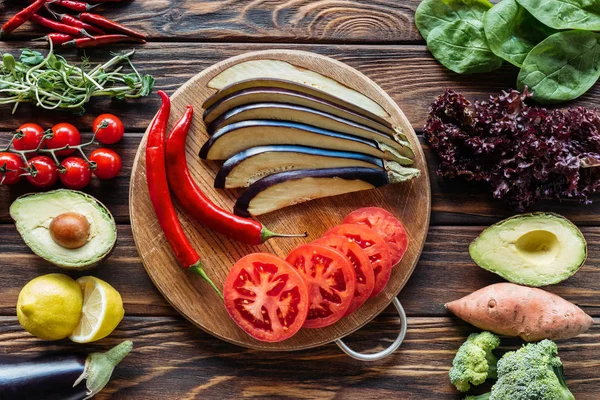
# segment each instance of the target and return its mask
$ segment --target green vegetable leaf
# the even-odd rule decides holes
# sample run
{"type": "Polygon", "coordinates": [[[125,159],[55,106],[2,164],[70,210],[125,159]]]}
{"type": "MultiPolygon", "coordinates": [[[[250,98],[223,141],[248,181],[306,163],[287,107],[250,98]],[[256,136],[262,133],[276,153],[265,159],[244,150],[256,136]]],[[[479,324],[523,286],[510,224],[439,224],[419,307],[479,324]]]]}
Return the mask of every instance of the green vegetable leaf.
{"type": "Polygon", "coordinates": [[[489,49],[483,28],[483,24],[478,21],[467,22],[463,21],[457,21],[451,24],[440,26],[431,31],[428,37],[428,48],[437,60],[446,67],[454,72],[463,74],[467,73],[488,72],[499,68],[503,62],[502,58],[498,57],[489,49]]]}
{"type": "Polygon", "coordinates": [[[130,88],[134,88],[138,80],[137,77],[138,76],[134,73],[130,73],[132,74],[126,74],[122,77],[126,85],[127,84],[130,88]]]}
{"type": "Polygon", "coordinates": [[[428,41],[428,36],[431,31],[439,27],[448,25],[458,21],[463,21],[467,22],[474,21],[482,21],[486,11],[493,6],[488,0],[424,0],[419,5],[415,14],[415,21],[416,25],[424,39],[428,41]]]}
{"type": "Polygon", "coordinates": [[[140,92],[140,96],[146,96],[150,94],[151,93],[154,86],[155,81],[154,77],[153,77],[149,75],[144,75],[142,78],[142,89],[140,92]]]}
{"type": "Polygon", "coordinates": [[[600,35],[592,32],[577,30],[556,33],[538,44],[527,56],[517,79],[517,84],[520,91],[527,85],[534,93],[533,98],[542,103],[553,103],[575,99],[591,88],[600,76],[600,35]]]}
{"type": "Polygon", "coordinates": [[[37,82],[38,86],[42,89],[48,90],[52,90],[54,89],[54,85],[48,80],[45,78],[42,77],[37,80],[37,82]]]}
{"type": "Polygon", "coordinates": [[[51,54],[48,58],[48,65],[49,67],[58,71],[60,71],[63,66],[63,63],[53,54],[51,54]]]}
{"type": "Polygon", "coordinates": [[[39,64],[43,62],[44,60],[44,56],[39,52],[28,49],[23,49],[19,59],[23,64],[30,66],[34,66],[39,64]]]}
{"type": "Polygon", "coordinates": [[[548,26],[555,29],[571,29],[594,30],[600,30],[600,2],[597,0],[517,0],[519,4],[525,8],[536,18],[548,26]]]}
{"type": "Polygon", "coordinates": [[[516,0],[503,0],[487,11],[484,20],[484,29],[489,46],[496,55],[513,64],[520,67],[527,55],[536,45],[547,37],[555,33],[555,30],[546,26],[536,19],[524,8],[519,5],[516,0]]]}
{"type": "Polygon", "coordinates": [[[3,56],[3,65],[6,70],[10,72],[14,71],[16,64],[16,63],[15,59],[13,55],[9,53],[5,53],[3,56]]]}

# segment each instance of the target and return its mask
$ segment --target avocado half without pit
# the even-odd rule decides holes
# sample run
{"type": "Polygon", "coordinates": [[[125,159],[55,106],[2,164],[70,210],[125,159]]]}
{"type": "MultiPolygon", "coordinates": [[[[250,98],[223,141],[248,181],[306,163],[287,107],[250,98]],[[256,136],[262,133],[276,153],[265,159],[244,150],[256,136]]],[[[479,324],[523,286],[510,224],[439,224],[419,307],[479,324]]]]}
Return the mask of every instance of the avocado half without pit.
{"type": "Polygon", "coordinates": [[[470,245],[469,252],[474,261],[482,268],[495,273],[511,282],[536,287],[555,284],[565,280],[577,272],[580,267],[584,264],[587,256],[587,245],[585,239],[579,229],[571,222],[562,216],[551,213],[531,213],[512,217],[489,227],[470,245]]]}
{"type": "Polygon", "coordinates": [[[14,201],[10,208],[11,217],[15,220],[17,229],[25,242],[35,254],[62,268],[82,270],[92,268],[104,260],[110,253],[114,247],[117,236],[116,226],[113,217],[105,206],[93,197],[81,192],[64,189],[49,192],[29,194],[20,197],[14,201]]]}

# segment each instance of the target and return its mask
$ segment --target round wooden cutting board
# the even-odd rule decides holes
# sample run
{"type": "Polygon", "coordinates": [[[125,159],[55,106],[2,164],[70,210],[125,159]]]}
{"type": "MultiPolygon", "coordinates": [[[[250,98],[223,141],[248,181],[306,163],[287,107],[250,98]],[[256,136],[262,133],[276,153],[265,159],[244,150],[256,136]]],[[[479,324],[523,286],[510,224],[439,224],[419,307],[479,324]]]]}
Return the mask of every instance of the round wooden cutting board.
{"type": "Polygon", "coordinates": [[[253,52],[225,60],[199,73],[173,94],[169,130],[184,111],[187,105],[193,105],[195,113],[187,144],[187,160],[191,173],[204,192],[220,206],[230,211],[242,190],[219,190],[213,188],[214,179],[219,167],[219,163],[200,160],[198,156],[199,149],[208,138],[202,118],[202,103],[216,90],[206,87],[209,81],[225,69],[243,61],[261,59],[281,60],[320,73],[362,93],[379,103],[391,116],[390,121],[407,135],[416,153],[415,167],[421,169],[421,176],[411,181],[382,188],[311,201],[261,216],[259,220],[273,231],[285,233],[309,232],[308,238],[275,238],[259,246],[250,246],[230,239],[203,227],[178,208],[179,218],[191,242],[202,257],[207,275],[221,288],[231,266],[243,256],[253,252],[270,252],[283,258],[296,246],[319,238],[325,231],[342,221],[345,215],[359,207],[376,206],[385,208],[402,220],[406,227],[410,240],[408,251],[400,263],[394,267],[390,281],[382,293],[364,304],[360,309],[331,326],[318,329],[303,329],[292,338],[278,343],[266,343],[255,340],[243,332],[229,317],[220,299],[200,277],[184,271],[178,264],[160,228],[149,197],[145,173],[145,148],[147,132],[140,145],[133,166],[130,189],[131,224],[136,245],[147,272],[159,290],[176,310],[197,326],[223,340],[245,347],[268,350],[298,350],[322,345],[343,337],[363,326],[386,308],[407,282],[420,256],[429,225],[431,195],[425,159],[418,140],[406,117],[389,96],[373,82],[355,69],[333,59],[307,52],[285,50],[253,52]]]}

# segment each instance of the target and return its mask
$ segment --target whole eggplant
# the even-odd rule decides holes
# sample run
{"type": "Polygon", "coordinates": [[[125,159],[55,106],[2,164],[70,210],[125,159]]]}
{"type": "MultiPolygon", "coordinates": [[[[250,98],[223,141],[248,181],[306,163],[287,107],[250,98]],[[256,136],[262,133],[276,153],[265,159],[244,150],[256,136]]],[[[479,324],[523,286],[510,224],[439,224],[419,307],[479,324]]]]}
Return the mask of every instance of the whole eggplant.
{"type": "Polygon", "coordinates": [[[86,356],[82,353],[68,354],[50,354],[34,357],[15,356],[5,355],[0,356],[0,400],[75,400],[88,399],[103,389],[110,379],[114,368],[131,350],[133,346],[131,341],[125,341],[105,353],[92,353],[86,356]],[[85,385],[80,383],[85,380],[85,385]]]}

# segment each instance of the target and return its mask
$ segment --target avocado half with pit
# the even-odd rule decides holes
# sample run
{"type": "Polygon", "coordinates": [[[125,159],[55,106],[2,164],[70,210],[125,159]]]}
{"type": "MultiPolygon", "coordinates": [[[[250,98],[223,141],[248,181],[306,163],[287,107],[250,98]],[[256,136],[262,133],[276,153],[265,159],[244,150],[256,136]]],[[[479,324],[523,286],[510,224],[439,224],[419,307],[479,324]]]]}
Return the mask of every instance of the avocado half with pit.
{"type": "Polygon", "coordinates": [[[511,282],[536,287],[555,284],[565,280],[575,274],[584,263],[587,257],[587,245],[584,237],[580,231],[572,222],[557,214],[540,212],[514,216],[491,226],[482,232],[480,236],[471,243],[469,250],[472,259],[482,268],[495,273],[511,282]]]}
{"type": "Polygon", "coordinates": [[[43,193],[33,193],[24,195],[16,199],[10,207],[10,215],[15,221],[17,229],[23,239],[33,252],[51,263],[66,269],[84,270],[94,267],[104,260],[111,252],[116,242],[117,234],[115,221],[106,207],[95,198],[82,192],[64,189],[60,189],[43,193]]]}

